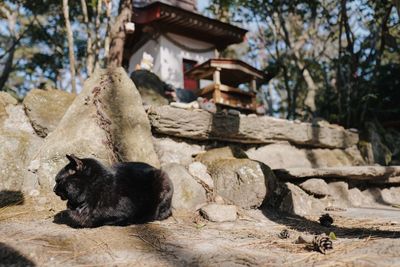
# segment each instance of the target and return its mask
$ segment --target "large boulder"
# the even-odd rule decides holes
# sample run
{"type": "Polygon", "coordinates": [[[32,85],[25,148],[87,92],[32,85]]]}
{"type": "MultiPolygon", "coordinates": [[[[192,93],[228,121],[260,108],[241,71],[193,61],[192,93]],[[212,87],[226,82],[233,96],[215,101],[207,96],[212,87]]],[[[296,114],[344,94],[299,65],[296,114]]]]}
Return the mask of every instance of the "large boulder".
{"type": "Polygon", "coordinates": [[[15,190],[28,192],[35,188],[36,184],[33,175],[28,170],[29,165],[31,160],[37,152],[43,141],[42,138],[38,137],[35,133],[29,122],[21,105],[17,105],[17,100],[1,92],[0,97],[0,183],[0,190],[15,190]]]}
{"type": "Polygon", "coordinates": [[[214,181],[214,189],[216,194],[236,205],[246,209],[259,207],[266,199],[273,189],[275,182],[275,178],[273,173],[269,167],[262,163],[246,159],[238,159],[233,158],[229,159],[221,159],[213,161],[208,168],[210,174],[214,181]]]}
{"type": "Polygon", "coordinates": [[[252,159],[260,161],[271,167],[272,169],[285,168],[296,168],[298,167],[307,168],[345,166],[361,165],[366,163],[363,160],[359,150],[355,147],[351,147],[344,149],[324,149],[320,148],[312,149],[298,148],[288,143],[277,143],[254,148],[252,148],[246,151],[246,154],[252,159]]]}
{"type": "Polygon", "coordinates": [[[207,202],[206,193],[205,189],[189,174],[185,167],[176,163],[173,163],[166,165],[162,168],[168,175],[172,181],[174,188],[174,192],[172,200],[172,207],[175,209],[180,209],[189,210],[193,211],[201,205],[207,202]]]}
{"type": "Polygon", "coordinates": [[[111,164],[118,161],[142,161],[159,168],[159,162],[153,146],[149,122],[143,107],[140,96],[132,81],[126,74],[123,68],[98,70],[85,82],[83,90],[75,99],[59,123],[56,129],[47,136],[44,144],[31,164],[31,170],[36,176],[42,189],[50,189],[54,184],[54,178],[59,169],[67,163],[66,154],[73,153],[81,157],[94,157],[106,164],[111,164]]]}
{"type": "Polygon", "coordinates": [[[67,110],[77,95],[63,91],[59,90],[48,90],[34,89],[29,91],[24,99],[23,104],[25,108],[26,113],[30,120],[33,127],[38,135],[42,137],[47,137],[48,133],[53,131],[56,127],[67,110]]]}

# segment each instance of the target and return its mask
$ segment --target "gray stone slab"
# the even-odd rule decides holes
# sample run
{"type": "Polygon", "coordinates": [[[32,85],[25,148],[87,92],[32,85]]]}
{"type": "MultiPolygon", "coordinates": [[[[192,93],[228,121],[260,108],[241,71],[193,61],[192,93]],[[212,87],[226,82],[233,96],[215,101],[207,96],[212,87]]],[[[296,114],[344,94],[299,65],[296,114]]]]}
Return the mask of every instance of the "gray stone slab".
{"type": "Polygon", "coordinates": [[[254,144],[272,143],[275,141],[288,141],[295,144],[306,145],[315,147],[336,148],[345,148],[350,147],[358,143],[359,138],[357,133],[346,130],[342,127],[337,125],[315,125],[308,123],[295,122],[266,116],[238,116],[222,113],[213,114],[203,110],[187,110],[166,106],[159,107],[151,107],[148,113],[152,128],[155,132],[174,136],[202,140],[211,139],[254,144]]]}
{"type": "Polygon", "coordinates": [[[278,169],[274,170],[276,177],[282,179],[296,179],[319,178],[342,178],[358,180],[379,180],[383,181],[394,177],[400,176],[400,166],[389,166],[385,167],[381,166],[344,166],[342,167],[312,168],[296,168],[278,169]]]}

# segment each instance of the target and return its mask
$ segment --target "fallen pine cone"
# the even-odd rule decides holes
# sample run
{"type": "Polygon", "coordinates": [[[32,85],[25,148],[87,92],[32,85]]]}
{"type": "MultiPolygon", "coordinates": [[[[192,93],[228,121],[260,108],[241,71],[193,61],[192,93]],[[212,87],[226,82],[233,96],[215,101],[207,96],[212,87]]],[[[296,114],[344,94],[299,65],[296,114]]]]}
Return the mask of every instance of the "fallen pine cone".
{"type": "Polygon", "coordinates": [[[331,239],[327,236],[323,235],[318,235],[320,236],[315,236],[312,243],[314,250],[318,251],[324,254],[326,254],[326,251],[329,250],[333,249],[332,243],[331,239]]]}
{"type": "Polygon", "coordinates": [[[286,229],[283,230],[278,234],[279,238],[284,239],[286,239],[290,237],[289,231],[286,229]]]}
{"type": "Polygon", "coordinates": [[[333,222],[333,218],[327,213],[323,215],[319,218],[319,221],[321,225],[327,227],[331,227],[331,226],[333,222]]]}

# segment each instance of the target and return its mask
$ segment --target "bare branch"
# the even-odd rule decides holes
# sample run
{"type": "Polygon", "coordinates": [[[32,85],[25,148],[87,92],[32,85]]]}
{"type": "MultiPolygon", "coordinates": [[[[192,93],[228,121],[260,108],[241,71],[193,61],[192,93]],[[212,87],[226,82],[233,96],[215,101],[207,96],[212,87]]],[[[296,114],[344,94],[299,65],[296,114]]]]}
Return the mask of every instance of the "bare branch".
{"type": "Polygon", "coordinates": [[[71,80],[72,92],[76,94],[76,85],[75,76],[76,78],[75,71],[75,62],[74,47],[72,31],[69,18],[69,11],[68,0],[63,0],[63,10],[65,21],[66,26],[68,43],[70,67],[71,80]]]}

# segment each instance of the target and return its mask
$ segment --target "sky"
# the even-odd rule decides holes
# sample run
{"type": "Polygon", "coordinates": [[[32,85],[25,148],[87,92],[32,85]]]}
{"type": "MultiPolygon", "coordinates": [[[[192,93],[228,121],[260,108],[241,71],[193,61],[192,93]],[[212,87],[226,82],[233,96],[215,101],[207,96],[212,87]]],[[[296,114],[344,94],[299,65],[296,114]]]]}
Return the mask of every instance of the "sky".
{"type": "Polygon", "coordinates": [[[200,13],[202,13],[207,6],[209,5],[210,1],[208,0],[197,0],[197,7],[200,13]]]}

